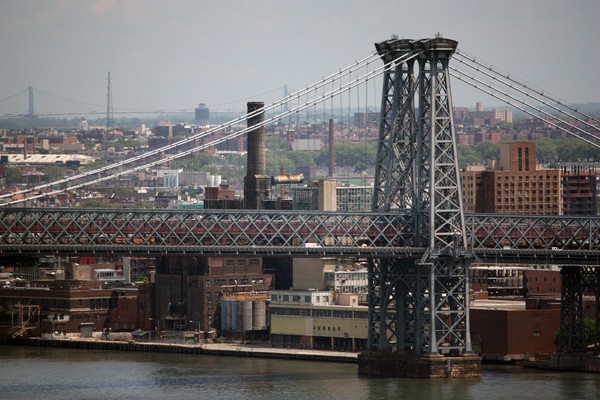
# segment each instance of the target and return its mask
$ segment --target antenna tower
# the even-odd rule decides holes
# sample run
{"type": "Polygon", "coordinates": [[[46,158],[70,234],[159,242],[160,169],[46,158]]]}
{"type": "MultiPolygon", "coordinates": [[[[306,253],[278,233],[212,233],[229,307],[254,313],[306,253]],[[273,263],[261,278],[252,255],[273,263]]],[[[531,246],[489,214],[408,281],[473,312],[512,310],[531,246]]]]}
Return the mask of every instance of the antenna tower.
{"type": "Polygon", "coordinates": [[[107,132],[112,129],[114,128],[114,114],[112,101],[111,82],[111,76],[110,72],[108,72],[108,76],[107,81],[108,79],[107,88],[107,101],[106,124],[106,128],[107,132]]]}

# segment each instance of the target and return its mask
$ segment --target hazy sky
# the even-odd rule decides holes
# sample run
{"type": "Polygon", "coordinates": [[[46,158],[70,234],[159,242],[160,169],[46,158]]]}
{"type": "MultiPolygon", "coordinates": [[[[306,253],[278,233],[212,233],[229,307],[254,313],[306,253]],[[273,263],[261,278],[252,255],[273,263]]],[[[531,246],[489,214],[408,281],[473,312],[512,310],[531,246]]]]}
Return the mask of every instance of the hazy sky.
{"type": "MultiPolygon", "coordinates": [[[[65,104],[65,99],[81,100],[91,105],[71,103],[72,111],[106,109],[107,73],[111,72],[114,110],[192,109],[202,102],[212,109],[245,109],[246,100],[259,100],[269,103],[283,97],[283,85],[298,89],[336,71],[373,52],[375,42],[389,39],[392,34],[413,39],[432,37],[438,32],[459,42],[459,49],[570,102],[600,101],[600,0],[465,0],[461,1],[403,0],[128,0],[0,0],[0,113],[28,111],[27,93],[7,99],[31,86],[36,89],[36,112],[54,111],[51,102],[65,104]]],[[[454,105],[474,107],[474,102],[486,98],[458,81],[453,83],[454,105]]]]}

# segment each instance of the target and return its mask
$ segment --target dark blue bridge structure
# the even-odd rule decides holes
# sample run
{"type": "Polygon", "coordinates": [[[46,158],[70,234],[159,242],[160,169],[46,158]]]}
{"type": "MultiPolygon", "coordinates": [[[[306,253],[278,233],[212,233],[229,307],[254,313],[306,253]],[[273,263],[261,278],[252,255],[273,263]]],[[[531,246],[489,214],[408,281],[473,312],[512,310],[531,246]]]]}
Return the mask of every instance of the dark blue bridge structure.
{"type": "MultiPolygon", "coordinates": [[[[453,55],[467,65],[477,62],[457,52],[457,41],[438,37],[419,40],[393,38],[376,44],[377,53],[356,64],[382,59],[384,66],[273,118],[262,118],[268,107],[249,113],[245,118],[259,121],[263,126],[324,101],[378,75],[383,76],[383,84],[372,212],[363,213],[238,210],[205,210],[201,211],[25,208],[15,206],[20,200],[8,199],[0,209],[0,252],[6,254],[82,254],[263,255],[362,257],[369,261],[369,314],[368,351],[362,354],[359,369],[362,373],[387,374],[401,363],[429,370],[425,375],[471,376],[480,374],[480,361],[472,352],[469,315],[469,267],[473,262],[502,263],[557,264],[562,266],[563,284],[559,352],[585,352],[581,301],[585,292],[595,295],[598,315],[599,291],[600,217],[579,217],[464,214],[460,189],[450,87],[450,75],[465,81],[469,76],[448,65],[453,55]]],[[[189,147],[201,137],[193,137],[142,156],[47,185],[68,190],[107,180],[197,152],[222,140],[189,147]],[[154,157],[150,163],[141,165],[143,157],[154,157]]],[[[326,87],[339,78],[337,74],[287,99],[295,101],[319,87],[326,87]]],[[[227,136],[235,137],[258,128],[250,126],[227,136]]],[[[600,332],[597,328],[595,353],[599,352],[600,332]]],[[[32,199],[43,195],[28,196],[32,191],[24,190],[20,193],[32,199]]],[[[568,131],[578,138],[577,128],[568,131]]],[[[353,66],[348,71],[358,74],[353,66]]],[[[271,107],[281,107],[281,101],[271,107]]]]}
{"type": "MultiPolygon", "coordinates": [[[[6,254],[60,254],[183,255],[187,254],[325,256],[371,257],[423,256],[426,246],[413,246],[416,220],[410,213],[327,212],[311,211],[208,210],[199,211],[154,209],[21,208],[0,208],[0,252],[6,254]]],[[[465,214],[465,231],[468,245],[475,260],[483,262],[519,262],[537,264],[556,264],[575,263],[583,265],[595,265],[600,259],[600,216],[535,216],[488,214],[465,214]]],[[[462,243],[457,242],[455,249],[463,252],[462,243]]]]}

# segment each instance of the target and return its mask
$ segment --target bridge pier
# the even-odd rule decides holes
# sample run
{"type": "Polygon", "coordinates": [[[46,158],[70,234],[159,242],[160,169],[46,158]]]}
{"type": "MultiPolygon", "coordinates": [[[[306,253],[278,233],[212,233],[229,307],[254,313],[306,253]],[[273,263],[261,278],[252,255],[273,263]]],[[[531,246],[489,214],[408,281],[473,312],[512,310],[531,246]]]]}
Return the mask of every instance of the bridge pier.
{"type": "Polygon", "coordinates": [[[448,356],[438,355],[422,355],[411,352],[376,351],[364,351],[359,354],[358,359],[358,371],[360,375],[364,375],[384,377],[427,378],[469,378],[481,376],[481,358],[476,355],[448,356]]]}

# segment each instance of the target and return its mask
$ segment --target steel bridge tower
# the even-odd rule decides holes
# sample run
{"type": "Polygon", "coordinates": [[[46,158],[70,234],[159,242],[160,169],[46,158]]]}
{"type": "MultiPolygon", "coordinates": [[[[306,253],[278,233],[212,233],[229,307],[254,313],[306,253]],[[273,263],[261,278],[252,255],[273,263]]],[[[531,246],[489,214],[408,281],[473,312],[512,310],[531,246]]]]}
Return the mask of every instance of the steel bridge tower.
{"type": "MultiPolygon", "coordinates": [[[[395,62],[395,66],[386,70],[384,74],[373,204],[373,211],[409,214],[412,222],[405,229],[413,234],[410,242],[404,246],[426,248],[425,253],[414,257],[376,258],[369,262],[369,313],[368,352],[378,361],[361,363],[363,372],[370,374],[388,374],[389,360],[381,361],[381,354],[404,354],[416,359],[447,358],[441,356],[456,356],[463,357],[472,353],[470,336],[468,267],[469,260],[457,162],[448,63],[457,46],[457,41],[437,37],[423,40],[393,39],[376,44],[377,51],[386,65],[395,62]],[[406,57],[419,51],[417,58],[406,57]]],[[[479,361],[475,361],[474,374],[478,375],[479,361]]],[[[436,376],[434,371],[425,376],[436,376]]]]}

